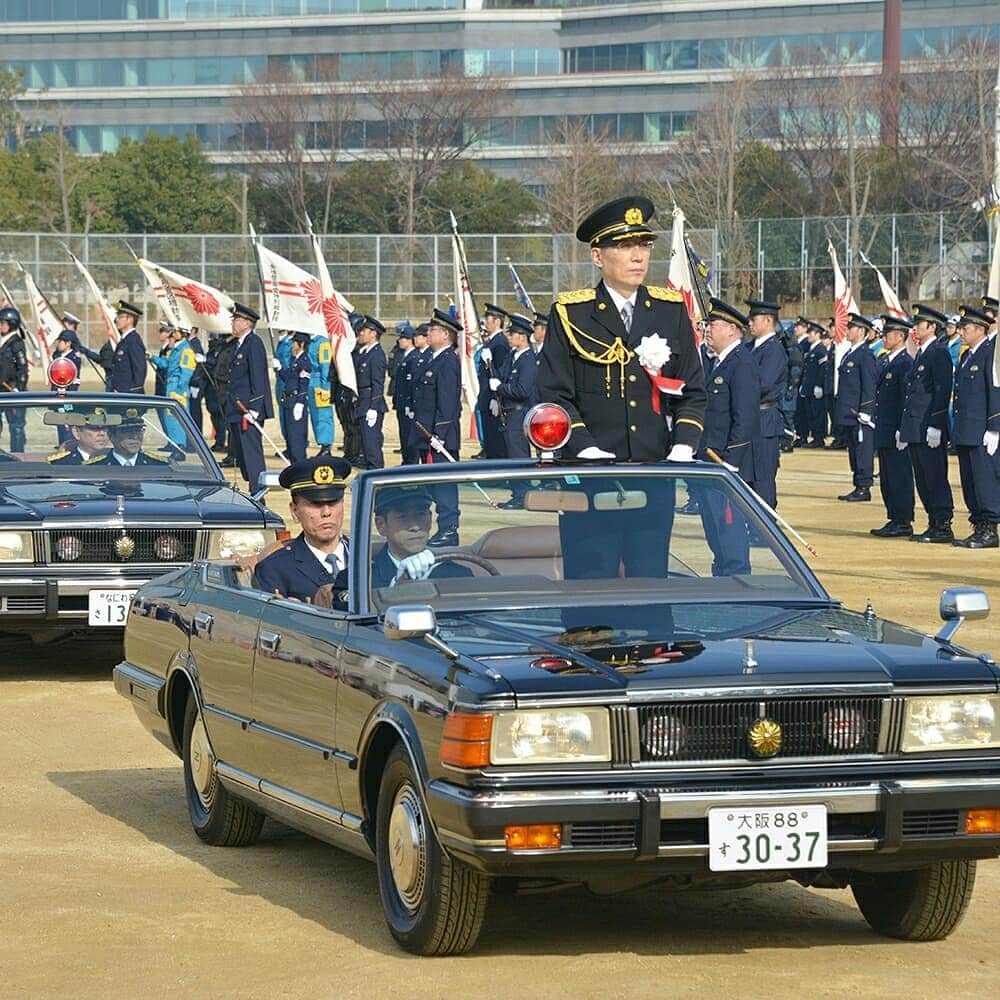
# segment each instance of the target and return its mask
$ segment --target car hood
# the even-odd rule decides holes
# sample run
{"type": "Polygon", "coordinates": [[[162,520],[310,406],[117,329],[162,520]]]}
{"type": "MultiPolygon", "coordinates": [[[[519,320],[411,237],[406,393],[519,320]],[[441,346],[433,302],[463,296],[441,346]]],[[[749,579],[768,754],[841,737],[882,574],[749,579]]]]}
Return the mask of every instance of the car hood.
{"type": "Polygon", "coordinates": [[[0,488],[0,524],[12,524],[57,526],[59,522],[74,523],[93,520],[121,520],[125,522],[173,522],[187,520],[205,525],[243,523],[256,525],[278,520],[276,516],[233,488],[218,483],[154,482],[118,481],[111,479],[101,482],[47,481],[43,482],[6,484],[0,488]]]}
{"type": "Polygon", "coordinates": [[[874,684],[884,686],[953,683],[997,686],[998,672],[982,661],[904,626],[830,605],[812,606],[681,604],[650,607],[479,613],[439,617],[440,637],[451,646],[498,672],[518,695],[613,693],[641,693],[659,689],[745,688],[874,684]],[[649,624],[622,623],[623,612],[641,613],[649,624]],[[592,625],[579,623],[589,615],[592,625]]]}

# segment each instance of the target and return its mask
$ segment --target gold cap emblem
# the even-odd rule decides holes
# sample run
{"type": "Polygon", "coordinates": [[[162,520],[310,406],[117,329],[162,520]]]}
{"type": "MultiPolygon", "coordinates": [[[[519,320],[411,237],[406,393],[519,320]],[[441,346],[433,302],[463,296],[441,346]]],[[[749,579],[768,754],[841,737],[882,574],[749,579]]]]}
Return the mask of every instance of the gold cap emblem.
{"type": "Polygon", "coordinates": [[[135,549],[135,544],[132,538],[126,535],[123,535],[116,539],[114,547],[116,553],[120,558],[125,559],[131,557],[135,549]]]}
{"type": "Polygon", "coordinates": [[[644,221],[641,209],[635,207],[627,209],[624,215],[624,220],[626,224],[631,226],[636,225],[642,225],[644,221]]]}
{"type": "Polygon", "coordinates": [[[318,485],[328,485],[334,482],[335,476],[333,468],[328,465],[321,465],[316,468],[313,475],[313,482],[318,485]]]}
{"type": "Polygon", "coordinates": [[[761,758],[774,756],[781,748],[783,736],[781,726],[775,721],[765,718],[756,721],[747,733],[747,740],[751,750],[754,755],[761,758]]]}

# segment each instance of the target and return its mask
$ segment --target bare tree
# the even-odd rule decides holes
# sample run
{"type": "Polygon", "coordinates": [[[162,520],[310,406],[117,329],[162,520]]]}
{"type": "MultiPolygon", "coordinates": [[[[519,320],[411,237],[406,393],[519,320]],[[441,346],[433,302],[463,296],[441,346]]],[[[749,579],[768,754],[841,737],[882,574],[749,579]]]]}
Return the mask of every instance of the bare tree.
{"type": "Polygon", "coordinates": [[[243,130],[245,149],[258,177],[280,189],[286,197],[296,228],[305,229],[314,192],[318,192],[322,205],[321,228],[324,233],[328,228],[333,186],[344,127],[353,111],[353,96],[343,88],[331,83],[308,83],[297,80],[282,67],[270,67],[260,79],[241,88],[234,104],[234,120],[243,130]]]}

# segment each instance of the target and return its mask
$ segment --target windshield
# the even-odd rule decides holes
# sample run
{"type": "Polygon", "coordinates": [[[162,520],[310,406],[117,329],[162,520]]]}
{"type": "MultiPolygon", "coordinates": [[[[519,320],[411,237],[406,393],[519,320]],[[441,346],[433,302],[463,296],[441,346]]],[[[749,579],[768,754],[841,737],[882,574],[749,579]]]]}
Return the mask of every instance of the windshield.
{"type": "Polygon", "coordinates": [[[796,556],[786,551],[753,506],[719,473],[678,475],[669,468],[645,466],[590,473],[585,470],[533,469],[513,474],[492,474],[448,482],[429,477],[393,481],[374,488],[368,558],[370,602],[377,609],[404,603],[429,604],[439,609],[609,605],[654,604],[665,601],[797,599],[822,596],[796,556]]]}
{"type": "Polygon", "coordinates": [[[175,401],[157,398],[141,401],[117,399],[113,394],[80,398],[52,396],[52,400],[9,402],[17,396],[0,396],[0,482],[32,480],[99,480],[113,472],[116,478],[207,480],[219,479],[208,460],[204,442],[191,431],[175,401]]]}

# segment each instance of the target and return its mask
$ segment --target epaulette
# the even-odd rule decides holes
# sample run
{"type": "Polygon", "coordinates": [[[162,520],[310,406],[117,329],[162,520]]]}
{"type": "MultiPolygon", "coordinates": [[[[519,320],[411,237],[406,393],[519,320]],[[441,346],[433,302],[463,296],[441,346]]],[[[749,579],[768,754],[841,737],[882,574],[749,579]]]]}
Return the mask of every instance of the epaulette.
{"type": "Polygon", "coordinates": [[[683,296],[679,291],[660,286],[647,286],[647,293],[654,299],[671,302],[683,302],[683,296]]]}
{"type": "Polygon", "coordinates": [[[105,457],[104,455],[96,455],[98,456],[93,456],[83,462],[84,465],[88,465],[93,464],[99,461],[105,457]]]}
{"type": "Polygon", "coordinates": [[[558,293],[556,301],[560,304],[566,305],[575,304],[592,301],[596,298],[596,289],[592,287],[579,289],[558,293]]]}
{"type": "Polygon", "coordinates": [[[71,453],[65,450],[61,450],[47,457],[47,462],[53,462],[61,459],[66,457],[71,453]]]}

